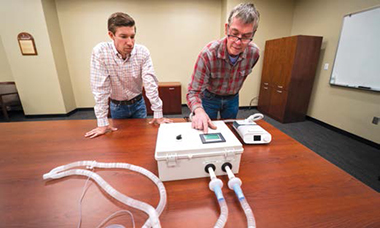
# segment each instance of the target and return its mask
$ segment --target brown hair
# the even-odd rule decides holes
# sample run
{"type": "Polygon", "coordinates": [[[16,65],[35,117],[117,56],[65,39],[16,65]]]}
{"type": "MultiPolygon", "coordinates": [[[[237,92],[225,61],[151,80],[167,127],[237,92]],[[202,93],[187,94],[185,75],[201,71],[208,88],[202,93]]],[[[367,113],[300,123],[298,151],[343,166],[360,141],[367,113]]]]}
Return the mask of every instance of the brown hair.
{"type": "Polygon", "coordinates": [[[133,18],[127,14],[120,12],[115,12],[117,13],[113,13],[108,19],[108,31],[112,32],[114,35],[117,27],[121,27],[123,26],[130,27],[135,26],[135,22],[133,18]]]}

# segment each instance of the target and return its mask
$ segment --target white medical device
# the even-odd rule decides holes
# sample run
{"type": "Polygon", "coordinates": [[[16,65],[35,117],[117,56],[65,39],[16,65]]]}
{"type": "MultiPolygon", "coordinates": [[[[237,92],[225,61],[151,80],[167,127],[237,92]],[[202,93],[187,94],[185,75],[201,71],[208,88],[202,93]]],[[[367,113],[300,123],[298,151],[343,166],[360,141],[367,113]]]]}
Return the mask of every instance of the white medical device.
{"type": "Polygon", "coordinates": [[[267,144],[272,141],[271,140],[272,138],[270,133],[269,133],[260,126],[255,123],[254,121],[258,120],[263,118],[263,114],[257,113],[244,120],[237,120],[233,122],[233,126],[243,140],[245,144],[267,144]]]}
{"type": "Polygon", "coordinates": [[[212,121],[217,128],[216,130],[208,129],[208,134],[204,134],[203,131],[192,129],[191,122],[181,123],[161,124],[158,131],[155,154],[158,165],[159,178],[163,181],[176,180],[205,177],[209,176],[205,169],[208,164],[212,164],[216,166],[215,175],[227,175],[222,171],[221,167],[224,163],[228,162],[232,164],[232,171],[238,174],[240,163],[240,159],[243,152],[243,146],[226,124],[222,121],[212,121]]]}

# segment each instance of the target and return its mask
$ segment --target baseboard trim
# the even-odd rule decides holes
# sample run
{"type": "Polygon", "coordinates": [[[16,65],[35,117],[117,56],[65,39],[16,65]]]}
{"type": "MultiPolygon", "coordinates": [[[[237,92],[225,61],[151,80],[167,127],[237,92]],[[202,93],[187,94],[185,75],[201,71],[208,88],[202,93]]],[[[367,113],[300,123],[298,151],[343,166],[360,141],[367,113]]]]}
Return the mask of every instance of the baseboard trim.
{"type": "Polygon", "coordinates": [[[57,118],[67,117],[79,111],[89,111],[94,109],[92,108],[77,108],[73,110],[66,114],[47,114],[29,115],[25,115],[25,118],[31,119],[46,118],[50,118],[59,117],[57,118]]]}
{"type": "Polygon", "coordinates": [[[252,109],[256,109],[257,111],[257,106],[239,106],[239,109],[249,109],[247,110],[252,109]]]}
{"type": "Polygon", "coordinates": [[[331,130],[346,136],[350,138],[358,141],[365,144],[373,147],[377,149],[380,149],[380,144],[377,143],[361,137],[346,131],[339,128],[333,126],[324,122],[309,116],[306,116],[306,119],[313,122],[318,124],[331,130]]]}
{"type": "MultiPolygon", "coordinates": [[[[239,106],[239,109],[257,109],[257,105],[255,106],[239,106]]],[[[187,104],[181,104],[182,107],[187,107],[187,104]]]]}

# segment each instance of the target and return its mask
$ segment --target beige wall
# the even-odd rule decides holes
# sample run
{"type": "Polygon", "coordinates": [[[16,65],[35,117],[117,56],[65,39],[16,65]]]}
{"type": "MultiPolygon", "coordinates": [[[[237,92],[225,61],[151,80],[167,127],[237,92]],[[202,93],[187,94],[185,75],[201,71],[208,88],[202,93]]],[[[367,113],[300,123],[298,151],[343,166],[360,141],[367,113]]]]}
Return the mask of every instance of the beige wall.
{"type": "Polygon", "coordinates": [[[220,33],[220,37],[223,37],[225,34],[225,24],[227,21],[229,12],[227,12],[227,7],[229,0],[221,0],[222,7],[221,8],[221,18],[220,27],[221,25],[220,33]]]}
{"type": "Polygon", "coordinates": [[[380,143],[380,126],[371,123],[373,116],[380,117],[380,94],[375,92],[364,91],[334,86],[330,86],[329,81],[342,25],[343,16],[349,13],[360,11],[380,4],[380,0],[336,0],[332,1],[326,0],[299,0],[296,3],[291,34],[296,35],[300,34],[317,35],[323,36],[323,42],[319,66],[317,72],[308,112],[308,115],[319,120],[339,128],[375,142],[380,143]],[[326,62],[330,66],[328,70],[323,70],[323,66],[326,62]]]}
{"type": "Polygon", "coordinates": [[[64,101],[66,112],[69,112],[76,109],[76,104],[73,91],[72,86],[70,75],[68,69],[67,60],[65,52],[62,38],[61,31],[58,19],[56,7],[55,0],[42,0],[42,4],[49,36],[55,64],[60,87],[64,101]]]}
{"type": "Polygon", "coordinates": [[[185,96],[188,84],[196,58],[200,51],[210,40],[219,39],[221,15],[221,0],[215,0],[200,1],[196,0],[181,1],[171,0],[145,0],[113,1],[111,5],[110,1],[88,1],[66,0],[56,0],[57,9],[72,82],[76,101],[78,107],[92,107],[94,103],[90,88],[90,57],[92,49],[98,42],[111,41],[107,34],[107,20],[110,14],[119,11],[128,12],[136,21],[137,31],[136,42],[147,46],[151,53],[156,73],[159,81],[179,81],[182,85],[182,103],[185,103],[185,96]]]}
{"type": "Polygon", "coordinates": [[[14,81],[13,77],[9,63],[3,44],[1,37],[0,35],[0,82],[5,82],[14,81]]]}
{"type": "Polygon", "coordinates": [[[62,96],[52,51],[44,15],[41,2],[40,0],[18,0],[14,1],[0,0],[0,28],[4,49],[9,62],[14,80],[17,86],[24,110],[27,115],[40,114],[56,114],[67,113],[62,96]],[[20,32],[28,32],[34,37],[38,54],[37,56],[22,56],[18,45],[17,36],[20,32]]]}

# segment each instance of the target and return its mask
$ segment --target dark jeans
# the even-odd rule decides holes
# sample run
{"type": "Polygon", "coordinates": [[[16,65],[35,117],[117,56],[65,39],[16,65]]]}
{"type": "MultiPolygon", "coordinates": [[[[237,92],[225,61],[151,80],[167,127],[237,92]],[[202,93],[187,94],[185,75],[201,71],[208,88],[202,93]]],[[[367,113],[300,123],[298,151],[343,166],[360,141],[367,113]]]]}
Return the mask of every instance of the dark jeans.
{"type": "Polygon", "coordinates": [[[212,93],[207,90],[206,89],[203,93],[202,101],[203,107],[205,111],[210,118],[211,119],[217,119],[218,112],[220,112],[220,117],[223,119],[236,119],[239,107],[239,94],[226,96],[220,96],[212,93]]]}
{"type": "Polygon", "coordinates": [[[144,99],[141,99],[141,100],[133,104],[129,105],[117,105],[111,102],[110,101],[110,105],[111,117],[114,119],[136,118],[145,118],[147,117],[147,113],[145,104],[144,99]]]}

